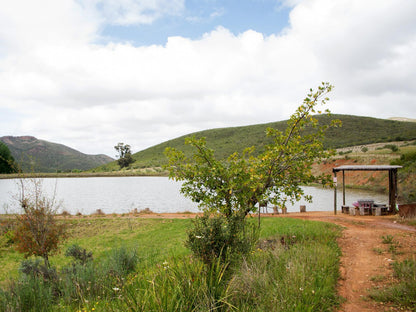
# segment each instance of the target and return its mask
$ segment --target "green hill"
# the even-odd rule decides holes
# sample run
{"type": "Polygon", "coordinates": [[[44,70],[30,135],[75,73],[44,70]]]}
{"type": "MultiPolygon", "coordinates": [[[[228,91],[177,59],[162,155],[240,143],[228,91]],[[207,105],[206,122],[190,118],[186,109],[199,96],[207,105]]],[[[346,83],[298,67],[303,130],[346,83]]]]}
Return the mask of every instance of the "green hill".
{"type": "Polygon", "coordinates": [[[88,170],[110,162],[115,160],[105,155],[87,155],[61,144],[52,143],[29,136],[21,136],[17,137],[9,136],[0,137],[0,141],[4,142],[8,146],[11,153],[23,172],[41,172],[45,173],[52,172],[64,172],[76,170],[88,170]]]}
{"type": "MultiPolygon", "coordinates": [[[[134,154],[133,157],[135,161],[130,167],[133,169],[159,167],[167,161],[163,153],[166,147],[172,147],[180,149],[188,153],[190,152],[190,147],[184,145],[184,138],[189,136],[206,137],[208,146],[215,150],[217,158],[226,158],[235,151],[240,152],[246,147],[255,146],[258,153],[260,152],[265,144],[269,142],[265,135],[266,127],[272,127],[284,130],[287,125],[287,121],[269,123],[247,126],[212,129],[194,133],[171,140],[167,141],[134,154]]],[[[367,117],[363,117],[347,115],[334,115],[330,117],[325,115],[317,116],[321,123],[329,123],[331,119],[340,119],[342,122],[342,127],[329,130],[324,143],[327,148],[339,148],[351,146],[375,143],[409,140],[416,139],[416,123],[367,117]]],[[[95,169],[96,172],[118,170],[119,168],[116,162],[113,162],[95,169]]]]}

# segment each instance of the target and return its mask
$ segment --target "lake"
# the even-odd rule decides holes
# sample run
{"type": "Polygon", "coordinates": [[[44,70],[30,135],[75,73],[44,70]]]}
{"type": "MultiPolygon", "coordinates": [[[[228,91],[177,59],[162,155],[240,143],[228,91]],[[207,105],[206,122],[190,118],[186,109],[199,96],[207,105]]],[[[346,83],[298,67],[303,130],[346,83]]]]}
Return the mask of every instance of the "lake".
{"type": "MultiPolygon", "coordinates": [[[[188,212],[199,212],[198,206],[190,200],[184,197],[180,192],[181,183],[170,180],[166,177],[92,177],[88,178],[42,178],[44,193],[52,196],[56,188],[56,199],[62,201],[62,209],[72,214],[80,213],[85,214],[91,214],[100,208],[105,214],[118,213],[127,213],[135,209],[139,211],[147,208],[156,213],[188,212]]],[[[303,200],[293,205],[288,205],[288,212],[299,212],[299,205],[306,205],[307,211],[333,211],[334,190],[308,186],[304,188],[306,194],[313,196],[313,203],[307,203],[303,200]]],[[[18,211],[16,196],[19,190],[17,179],[0,179],[0,213],[10,213],[18,211]]],[[[359,198],[371,198],[377,203],[388,203],[388,194],[383,194],[358,190],[346,190],[346,204],[350,205],[359,198]]],[[[337,207],[341,208],[342,200],[342,190],[338,189],[337,207]]]]}

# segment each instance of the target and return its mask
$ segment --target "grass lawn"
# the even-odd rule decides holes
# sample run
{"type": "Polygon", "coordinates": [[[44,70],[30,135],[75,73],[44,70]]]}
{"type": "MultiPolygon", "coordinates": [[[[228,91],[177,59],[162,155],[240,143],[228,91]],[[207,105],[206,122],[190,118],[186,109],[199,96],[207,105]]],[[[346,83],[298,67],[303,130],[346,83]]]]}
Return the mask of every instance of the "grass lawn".
{"type": "MultiPolygon", "coordinates": [[[[223,311],[331,311],[340,302],[335,290],[338,279],[340,249],[335,242],[341,229],[331,224],[285,218],[262,218],[260,238],[259,245],[248,258],[244,260],[238,268],[230,272],[220,263],[208,270],[203,264],[190,257],[190,251],[183,246],[187,230],[192,224],[192,219],[150,219],[113,216],[98,217],[71,217],[64,220],[68,225],[70,237],[63,245],[60,253],[51,257],[50,262],[59,272],[64,268],[69,268],[71,260],[64,255],[66,249],[75,243],[93,253],[94,265],[90,266],[92,270],[107,272],[90,278],[83,287],[62,290],[59,299],[51,299],[49,294],[40,299],[36,298],[29,300],[44,300],[37,305],[32,303],[30,307],[47,307],[44,311],[203,311],[213,308],[223,311]],[[137,266],[126,275],[117,275],[105,267],[115,250],[120,248],[134,250],[137,257],[137,266]],[[104,285],[97,285],[99,280],[104,285]]],[[[3,289],[7,291],[9,277],[18,278],[18,269],[23,258],[10,247],[1,246],[0,277],[2,281],[3,289]]],[[[82,285],[82,279],[78,276],[71,284],[82,285]]],[[[85,279],[87,269],[83,267],[83,275],[85,279]]],[[[122,259],[130,259],[126,252],[122,259]]],[[[5,304],[7,296],[3,294],[3,303],[5,304]]],[[[258,222],[254,217],[250,222],[258,222]]],[[[31,289],[37,289],[38,283],[31,289]]],[[[118,265],[111,264],[110,268],[118,265]]]]}

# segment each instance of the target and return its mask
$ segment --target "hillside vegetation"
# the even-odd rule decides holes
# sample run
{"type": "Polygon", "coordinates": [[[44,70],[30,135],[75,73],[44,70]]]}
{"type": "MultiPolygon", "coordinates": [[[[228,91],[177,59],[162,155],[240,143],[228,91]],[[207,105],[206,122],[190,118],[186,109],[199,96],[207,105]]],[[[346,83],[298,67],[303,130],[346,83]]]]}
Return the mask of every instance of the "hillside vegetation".
{"type": "Polygon", "coordinates": [[[0,141],[4,142],[9,148],[11,153],[18,165],[20,170],[24,172],[60,172],[88,170],[107,163],[114,160],[106,155],[87,155],[61,144],[52,143],[47,141],[41,140],[31,136],[22,136],[18,137],[8,136],[0,137],[0,141]]]}
{"type": "MultiPolygon", "coordinates": [[[[159,167],[166,163],[165,155],[163,154],[166,147],[172,147],[183,150],[189,155],[191,151],[190,147],[184,145],[184,138],[189,136],[206,137],[208,147],[214,149],[217,157],[224,159],[234,152],[241,152],[247,147],[255,146],[259,153],[268,141],[265,132],[268,127],[276,128],[283,131],[286,127],[287,121],[276,122],[256,125],[225,128],[213,129],[194,133],[171,140],[162,143],[139,152],[133,155],[134,163],[130,166],[130,170],[138,170],[141,168],[154,168],[159,167]]],[[[384,142],[403,141],[416,139],[416,123],[410,122],[345,115],[332,115],[331,117],[323,115],[317,118],[323,123],[329,123],[331,119],[338,119],[342,121],[342,127],[330,129],[324,142],[326,148],[332,148],[336,149],[352,146],[384,142]]],[[[96,172],[109,171],[116,171],[120,169],[115,161],[93,170],[96,172]]]]}

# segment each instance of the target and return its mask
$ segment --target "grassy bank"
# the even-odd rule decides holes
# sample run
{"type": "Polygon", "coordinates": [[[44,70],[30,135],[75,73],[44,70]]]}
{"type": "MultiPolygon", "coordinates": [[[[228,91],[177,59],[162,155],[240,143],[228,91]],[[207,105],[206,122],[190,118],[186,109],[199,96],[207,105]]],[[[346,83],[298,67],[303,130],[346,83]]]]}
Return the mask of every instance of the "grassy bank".
{"type": "Polygon", "coordinates": [[[260,243],[255,251],[231,272],[219,262],[208,269],[201,263],[190,257],[190,252],[182,245],[191,224],[191,219],[152,219],[112,217],[77,218],[73,217],[63,221],[70,225],[70,237],[62,248],[62,253],[50,258],[60,277],[52,290],[45,281],[38,282],[23,277],[18,271],[22,257],[4,244],[1,248],[0,266],[3,290],[0,294],[0,301],[4,310],[9,304],[10,311],[20,304],[17,297],[25,299],[27,310],[39,309],[46,311],[205,311],[213,308],[224,311],[331,311],[338,303],[336,289],[340,251],[337,246],[336,239],[340,232],[338,228],[330,224],[284,218],[263,218],[260,243]],[[94,260],[82,266],[64,255],[64,251],[74,243],[92,252],[94,260]],[[12,284],[6,280],[10,274],[21,282],[12,284]],[[9,289],[15,289],[14,297],[10,295],[9,289]],[[25,291],[24,285],[30,287],[30,292],[25,291]]]}

